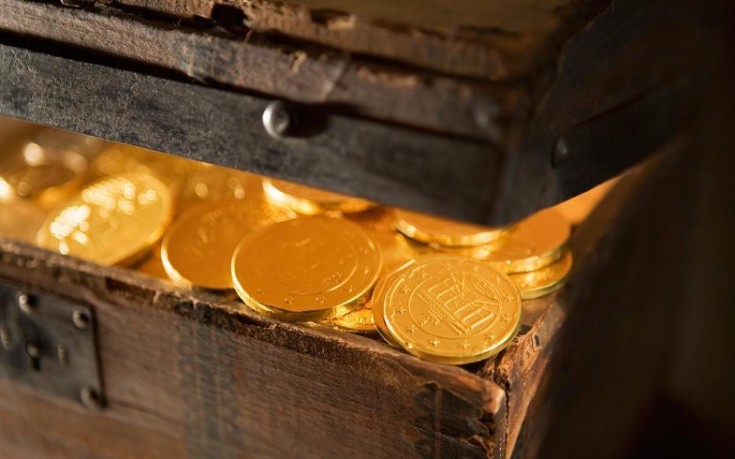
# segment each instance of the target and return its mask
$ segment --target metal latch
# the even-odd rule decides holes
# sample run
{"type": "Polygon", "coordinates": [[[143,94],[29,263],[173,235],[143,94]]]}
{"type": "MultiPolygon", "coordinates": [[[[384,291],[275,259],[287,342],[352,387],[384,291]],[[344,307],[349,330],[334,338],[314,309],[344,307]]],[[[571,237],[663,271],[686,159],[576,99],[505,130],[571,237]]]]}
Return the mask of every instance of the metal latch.
{"type": "Polygon", "coordinates": [[[8,378],[15,382],[31,386],[57,396],[81,403],[91,409],[98,410],[105,406],[97,357],[95,323],[92,308],[70,303],[58,298],[0,284],[0,378],[8,378]]]}

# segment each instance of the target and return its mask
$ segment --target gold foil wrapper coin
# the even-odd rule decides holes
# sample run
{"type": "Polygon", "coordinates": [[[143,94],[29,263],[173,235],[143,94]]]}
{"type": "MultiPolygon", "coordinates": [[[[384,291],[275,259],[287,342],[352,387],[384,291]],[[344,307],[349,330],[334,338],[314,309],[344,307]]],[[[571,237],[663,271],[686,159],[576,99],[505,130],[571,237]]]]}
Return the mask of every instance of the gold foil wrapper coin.
{"type": "Polygon", "coordinates": [[[86,157],[71,150],[59,151],[44,149],[39,144],[32,142],[26,142],[19,153],[10,156],[0,166],[0,201],[9,201],[15,199],[25,199],[32,200],[47,208],[53,207],[67,198],[82,186],[88,166],[88,161],[86,157]]]}
{"type": "Polygon", "coordinates": [[[513,226],[507,237],[498,243],[461,250],[461,255],[488,262],[497,270],[507,273],[529,272],[538,270],[557,261],[562,257],[567,242],[571,233],[571,225],[553,208],[540,211],[513,226]]]}
{"type": "Polygon", "coordinates": [[[106,265],[127,264],[135,261],[160,238],[172,215],[172,202],[168,189],[156,178],[141,174],[121,174],[100,180],[88,186],[52,212],[36,236],[36,242],[39,246],[62,253],[106,265]]]}
{"type": "Polygon", "coordinates": [[[573,260],[571,253],[565,252],[561,259],[547,266],[536,271],[521,273],[509,274],[509,277],[520,291],[522,299],[532,299],[547,295],[559,289],[565,282],[572,268],[573,260]]]}
{"type": "Polygon", "coordinates": [[[345,314],[359,306],[374,285],[381,269],[382,261],[381,252],[374,240],[357,224],[344,220],[325,217],[307,217],[274,224],[257,231],[244,239],[238,248],[232,262],[232,274],[236,290],[246,304],[256,310],[270,312],[282,319],[303,321],[318,320],[345,314]]]}
{"type": "Polygon", "coordinates": [[[405,350],[418,357],[440,363],[453,364],[464,364],[483,360],[498,353],[509,344],[517,332],[521,319],[521,299],[517,289],[507,276],[484,263],[458,256],[444,255],[429,255],[415,259],[388,276],[388,280],[374,296],[373,306],[375,314],[382,316],[378,326],[405,350]]]}
{"type": "Polygon", "coordinates": [[[230,264],[237,245],[249,233],[264,226],[292,218],[296,215],[289,210],[272,206],[263,199],[242,200],[232,199],[208,203],[193,209],[181,218],[166,232],[162,247],[162,261],[170,278],[181,285],[191,286],[214,290],[233,289],[230,264]]]}
{"type": "Polygon", "coordinates": [[[500,240],[505,236],[508,229],[484,226],[444,219],[420,213],[395,208],[395,226],[398,231],[411,239],[428,244],[436,244],[448,247],[461,247],[481,245],[500,240]]]}
{"type": "Polygon", "coordinates": [[[288,207],[303,215],[319,215],[332,212],[351,213],[360,212],[375,206],[372,202],[363,199],[280,180],[264,178],[262,185],[268,199],[273,203],[277,205],[288,207]]]}
{"type": "Polygon", "coordinates": [[[131,145],[117,144],[111,144],[98,154],[92,161],[90,167],[93,176],[98,177],[125,173],[144,174],[154,176],[167,186],[174,197],[180,192],[186,177],[201,170],[205,166],[201,163],[131,145]]]}

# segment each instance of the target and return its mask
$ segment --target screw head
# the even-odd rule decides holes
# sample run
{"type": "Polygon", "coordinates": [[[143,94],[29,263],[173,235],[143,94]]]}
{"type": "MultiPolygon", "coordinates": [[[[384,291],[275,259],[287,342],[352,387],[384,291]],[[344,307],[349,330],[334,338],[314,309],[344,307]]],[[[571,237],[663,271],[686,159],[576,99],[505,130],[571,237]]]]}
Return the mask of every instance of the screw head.
{"type": "Polygon", "coordinates": [[[28,342],[26,345],[26,351],[29,356],[33,358],[40,358],[41,354],[41,351],[38,345],[34,342],[28,342]]]}
{"type": "Polygon", "coordinates": [[[262,121],[266,131],[272,138],[281,139],[285,137],[289,129],[292,128],[293,119],[285,103],[281,101],[274,101],[269,104],[263,112],[262,121]]]}
{"type": "Polygon", "coordinates": [[[80,390],[80,399],[83,404],[88,408],[95,411],[98,411],[102,409],[102,401],[99,393],[93,388],[89,386],[86,386],[80,390]]]}
{"type": "Polygon", "coordinates": [[[72,318],[74,324],[78,329],[83,330],[87,329],[89,327],[91,320],[89,314],[85,311],[81,309],[77,309],[73,311],[72,318]]]}
{"type": "Polygon", "coordinates": [[[19,292],[17,295],[17,300],[19,308],[26,314],[30,315],[33,311],[33,305],[30,297],[28,293],[24,292],[19,292]]]}

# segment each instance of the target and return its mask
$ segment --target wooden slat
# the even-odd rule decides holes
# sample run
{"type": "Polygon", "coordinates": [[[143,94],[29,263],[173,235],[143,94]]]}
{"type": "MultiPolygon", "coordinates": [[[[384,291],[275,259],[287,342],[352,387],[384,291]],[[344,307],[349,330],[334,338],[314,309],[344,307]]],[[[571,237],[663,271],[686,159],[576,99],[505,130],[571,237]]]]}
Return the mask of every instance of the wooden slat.
{"type": "Polygon", "coordinates": [[[504,80],[521,77],[549,61],[567,35],[607,5],[610,1],[538,0],[511,2],[499,0],[433,0],[429,2],[418,0],[387,1],[383,0],[305,0],[282,2],[267,0],[248,1],[244,0],[122,0],[124,4],[183,17],[211,17],[214,6],[225,5],[239,9],[245,17],[245,24],[257,31],[276,31],[281,34],[354,52],[377,56],[445,72],[492,80],[504,80]]]}
{"type": "Polygon", "coordinates": [[[528,108],[524,89],[509,87],[492,87],[425,73],[409,71],[356,61],[338,53],[319,50],[304,46],[298,48],[276,45],[252,33],[246,38],[182,26],[174,28],[165,23],[153,23],[112,8],[98,7],[92,10],[64,8],[51,4],[12,0],[0,0],[0,28],[15,33],[61,42],[176,71],[202,82],[211,82],[309,104],[330,106],[349,113],[460,135],[500,142],[507,135],[508,121],[520,116],[528,108]]]}

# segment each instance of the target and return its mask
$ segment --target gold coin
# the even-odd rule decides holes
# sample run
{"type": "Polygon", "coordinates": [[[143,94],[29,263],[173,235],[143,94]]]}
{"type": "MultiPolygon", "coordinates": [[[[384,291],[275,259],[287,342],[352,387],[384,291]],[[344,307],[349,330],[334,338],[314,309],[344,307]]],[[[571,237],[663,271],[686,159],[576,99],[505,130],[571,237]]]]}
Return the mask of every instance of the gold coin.
{"type": "Polygon", "coordinates": [[[280,317],[286,320],[318,320],[344,314],[358,307],[374,285],[382,265],[381,253],[375,241],[356,224],[345,220],[322,217],[308,217],[274,224],[260,230],[245,238],[238,248],[232,262],[232,274],[236,290],[246,304],[257,310],[268,310],[281,313],[280,317]]]}
{"type": "Polygon", "coordinates": [[[180,208],[187,208],[206,201],[226,199],[249,199],[263,194],[260,188],[260,177],[248,173],[210,165],[206,165],[199,171],[192,173],[185,181],[178,198],[180,208]]]}
{"type": "Polygon", "coordinates": [[[561,287],[566,280],[572,267],[573,259],[572,254],[567,251],[560,260],[548,266],[536,271],[521,273],[509,274],[509,277],[520,291],[522,299],[532,299],[547,295],[561,287]]]}
{"type": "Polygon", "coordinates": [[[410,238],[420,242],[429,244],[433,243],[449,247],[462,247],[486,244],[503,238],[507,232],[507,228],[490,227],[449,220],[407,210],[395,209],[395,226],[398,231],[410,238]]]}
{"type": "MultiPolygon", "coordinates": [[[[377,243],[381,250],[383,257],[383,263],[382,274],[386,274],[419,255],[417,251],[413,249],[406,239],[401,234],[375,231],[368,232],[377,243]]],[[[355,310],[344,315],[333,318],[328,324],[344,331],[352,331],[362,333],[369,333],[377,331],[370,299],[361,306],[355,310]]]]}
{"type": "Polygon", "coordinates": [[[36,236],[37,244],[45,248],[105,265],[126,264],[132,262],[159,239],[171,217],[172,211],[171,197],[166,187],[154,177],[140,174],[122,174],[103,179],[89,185],[52,212],[36,236]]]}
{"type": "Polygon", "coordinates": [[[179,284],[215,290],[233,289],[233,285],[230,267],[232,257],[238,244],[248,233],[267,225],[295,217],[293,212],[273,206],[261,199],[247,200],[233,200],[214,201],[200,206],[185,215],[169,229],[164,237],[162,248],[162,260],[169,277],[179,284]]]}
{"type": "Polygon", "coordinates": [[[32,142],[27,142],[19,153],[13,155],[0,166],[0,200],[5,201],[19,198],[33,200],[45,207],[52,207],[67,198],[83,184],[84,176],[88,166],[88,161],[84,156],[71,150],[61,151],[55,151],[42,148],[39,144],[32,142]]]}
{"type": "Polygon", "coordinates": [[[197,162],[131,145],[117,144],[111,144],[95,157],[90,166],[93,175],[99,177],[124,173],[145,174],[154,176],[166,185],[171,193],[175,195],[179,192],[186,177],[202,169],[202,164],[197,162]]]}
{"type": "Polygon", "coordinates": [[[444,255],[427,255],[414,260],[389,277],[388,283],[374,300],[375,315],[381,315],[385,330],[406,351],[416,356],[439,363],[463,364],[482,360],[496,354],[510,343],[517,332],[521,318],[521,298],[515,286],[507,276],[484,263],[458,256],[444,255]]]}
{"type": "Polygon", "coordinates": [[[279,180],[264,178],[262,185],[268,199],[273,203],[277,205],[288,207],[303,215],[318,215],[333,212],[351,213],[360,212],[375,206],[372,202],[362,199],[337,193],[279,180]]]}
{"type": "Polygon", "coordinates": [[[337,329],[348,332],[365,333],[376,333],[376,325],[372,309],[369,300],[366,303],[354,310],[333,319],[326,324],[330,325],[337,329]]]}
{"type": "Polygon", "coordinates": [[[515,225],[504,240],[493,244],[461,250],[461,254],[475,259],[489,262],[495,269],[507,273],[529,272],[538,270],[559,260],[563,254],[566,244],[571,232],[570,224],[554,209],[547,209],[536,213],[515,225]]]}

